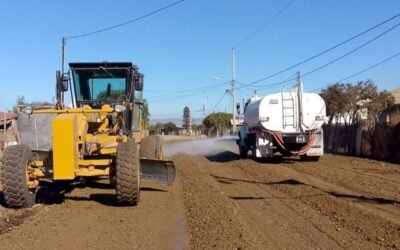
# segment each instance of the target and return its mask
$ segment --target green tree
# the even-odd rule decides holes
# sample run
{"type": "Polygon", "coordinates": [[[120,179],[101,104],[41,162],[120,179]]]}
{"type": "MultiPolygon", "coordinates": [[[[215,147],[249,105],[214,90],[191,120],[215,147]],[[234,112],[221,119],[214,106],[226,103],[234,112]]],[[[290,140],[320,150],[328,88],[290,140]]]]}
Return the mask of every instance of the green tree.
{"type": "Polygon", "coordinates": [[[192,125],[192,129],[196,134],[200,134],[204,132],[204,128],[203,124],[194,124],[192,125]]]}
{"type": "Polygon", "coordinates": [[[166,122],[168,123],[164,123],[163,126],[164,131],[166,134],[170,134],[176,130],[176,124],[172,122],[166,122]]]}
{"type": "Polygon", "coordinates": [[[150,116],[149,107],[148,103],[146,99],[143,100],[144,105],[143,103],[142,114],[142,119],[144,124],[144,128],[147,129],[149,129],[149,124],[150,116]]]}
{"type": "Polygon", "coordinates": [[[13,111],[15,114],[18,110],[18,106],[21,106],[26,104],[26,102],[24,96],[17,96],[16,103],[13,107],[13,111]]]}
{"type": "Polygon", "coordinates": [[[335,84],[330,86],[326,89],[323,89],[320,94],[321,96],[324,100],[326,104],[326,109],[327,115],[330,117],[329,122],[330,124],[334,118],[338,119],[345,111],[345,107],[343,102],[338,102],[338,100],[342,100],[345,99],[344,89],[344,85],[342,84],[337,83],[335,84]]]}
{"type": "Polygon", "coordinates": [[[155,125],[150,124],[148,127],[149,133],[150,135],[154,135],[157,134],[156,127],[155,125]]]}
{"type": "Polygon", "coordinates": [[[213,135],[213,136],[224,133],[223,132],[223,131],[231,127],[230,121],[233,117],[234,116],[230,113],[216,112],[218,113],[212,113],[206,116],[203,121],[203,125],[205,129],[205,132],[209,135],[213,135]]]}
{"type": "Polygon", "coordinates": [[[369,126],[373,127],[377,117],[382,111],[392,106],[395,100],[393,96],[389,92],[385,91],[378,92],[377,87],[370,79],[366,81],[360,81],[355,84],[347,83],[348,84],[338,83],[330,86],[326,89],[323,89],[320,94],[325,101],[327,110],[327,115],[331,117],[329,123],[331,123],[333,118],[345,118],[346,114],[349,119],[344,119],[347,126],[348,125],[358,124],[365,114],[369,126]]]}
{"type": "Polygon", "coordinates": [[[155,125],[155,130],[157,134],[161,134],[161,130],[163,129],[163,124],[161,122],[157,122],[155,125]]]}

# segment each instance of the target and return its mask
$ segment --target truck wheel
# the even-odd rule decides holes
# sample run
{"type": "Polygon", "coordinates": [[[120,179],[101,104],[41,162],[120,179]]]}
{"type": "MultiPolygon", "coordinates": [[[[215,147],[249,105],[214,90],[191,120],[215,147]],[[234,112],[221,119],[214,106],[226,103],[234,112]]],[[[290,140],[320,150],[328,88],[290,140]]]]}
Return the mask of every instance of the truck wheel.
{"type": "Polygon", "coordinates": [[[300,158],[302,161],[312,161],[316,162],[319,161],[320,157],[321,156],[313,156],[301,155],[300,158]]]}
{"type": "Polygon", "coordinates": [[[32,178],[30,171],[32,170],[31,163],[33,160],[31,149],[25,145],[14,145],[8,147],[5,149],[2,161],[1,180],[3,187],[3,192],[5,205],[9,207],[16,208],[32,207],[35,202],[37,190],[39,182],[36,178],[32,178]]]}
{"type": "Polygon", "coordinates": [[[250,136],[251,142],[252,147],[251,145],[252,152],[251,150],[252,155],[252,159],[257,159],[257,146],[256,135],[255,135],[251,137],[250,136]]]}
{"type": "Polygon", "coordinates": [[[119,144],[117,150],[117,156],[116,161],[115,174],[116,200],[119,205],[125,205],[130,206],[138,204],[140,196],[140,167],[139,156],[137,146],[134,141],[127,141],[129,142],[119,144]]]}
{"type": "Polygon", "coordinates": [[[157,135],[155,136],[150,136],[143,138],[141,142],[140,155],[141,158],[154,159],[161,160],[163,159],[162,140],[162,136],[157,135]]]}
{"type": "Polygon", "coordinates": [[[240,157],[243,158],[247,158],[248,154],[248,149],[245,141],[242,141],[241,134],[239,134],[239,149],[240,157]],[[244,144],[246,145],[243,145],[244,144]]]}

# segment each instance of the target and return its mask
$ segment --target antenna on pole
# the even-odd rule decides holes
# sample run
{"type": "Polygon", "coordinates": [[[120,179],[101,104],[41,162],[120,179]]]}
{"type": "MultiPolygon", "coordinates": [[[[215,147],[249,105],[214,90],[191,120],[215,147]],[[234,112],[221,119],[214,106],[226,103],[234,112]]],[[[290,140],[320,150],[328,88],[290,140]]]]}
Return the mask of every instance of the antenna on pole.
{"type": "Polygon", "coordinates": [[[235,87],[236,76],[235,59],[235,50],[236,49],[232,48],[232,96],[233,120],[233,134],[237,133],[236,132],[236,111],[235,106],[236,102],[235,87]]]}
{"type": "MultiPolygon", "coordinates": [[[[62,37],[62,56],[61,73],[61,78],[63,78],[64,74],[65,70],[64,72],[65,64],[65,52],[66,42],[66,38],[64,37],[62,37]]],[[[63,104],[64,104],[64,93],[65,92],[61,91],[60,96],[60,103],[63,104]]]]}
{"type": "Polygon", "coordinates": [[[61,69],[62,75],[64,74],[65,58],[65,52],[66,42],[66,38],[64,37],[62,37],[62,62],[61,69]]]}

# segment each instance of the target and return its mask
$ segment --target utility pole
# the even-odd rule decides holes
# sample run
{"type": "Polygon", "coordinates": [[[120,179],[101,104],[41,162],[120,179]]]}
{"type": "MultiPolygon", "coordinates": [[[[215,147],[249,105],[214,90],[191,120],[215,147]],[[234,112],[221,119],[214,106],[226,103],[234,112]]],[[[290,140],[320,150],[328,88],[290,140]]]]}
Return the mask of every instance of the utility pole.
{"type": "Polygon", "coordinates": [[[6,112],[4,112],[4,118],[3,116],[4,120],[3,127],[4,137],[3,146],[3,150],[5,150],[7,143],[7,138],[8,140],[7,133],[7,119],[6,112]]]}
{"type": "Polygon", "coordinates": [[[302,105],[303,105],[302,99],[302,95],[303,89],[302,91],[302,86],[300,78],[300,72],[297,72],[297,92],[298,106],[299,122],[298,120],[299,127],[301,132],[303,132],[303,126],[302,128],[303,122],[303,109],[302,105]]]}
{"type": "Polygon", "coordinates": [[[242,116],[244,120],[244,116],[245,104],[245,100],[246,99],[242,98],[242,106],[243,104],[242,109],[242,111],[243,109],[242,116]]]}
{"type": "Polygon", "coordinates": [[[203,119],[205,119],[207,109],[208,97],[208,96],[204,98],[203,113],[203,119]]]}
{"type": "Polygon", "coordinates": [[[300,84],[300,72],[296,72],[297,76],[297,83],[299,87],[300,84]]]}
{"type": "Polygon", "coordinates": [[[235,105],[236,103],[235,86],[236,77],[235,60],[235,50],[236,49],[232,48],[232,93],[232,99],[233,117],[233,134],[237,133],[236,132],[236,109],[235,105]]]}

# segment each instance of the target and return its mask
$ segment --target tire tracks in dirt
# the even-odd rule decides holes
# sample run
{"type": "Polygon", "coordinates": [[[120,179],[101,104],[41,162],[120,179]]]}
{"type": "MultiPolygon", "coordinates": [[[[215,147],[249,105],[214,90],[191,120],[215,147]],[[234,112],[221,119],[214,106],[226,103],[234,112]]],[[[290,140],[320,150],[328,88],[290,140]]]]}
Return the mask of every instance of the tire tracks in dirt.
{"type": "Polygon", "coordinates": [[[39,207],[39,213],[26,219],[25,223],[4,234],[0,235],[0,249],[184,249],[188,248],[185,224],[184,212],[180,182],[173,186],[162,185],[144,182],[141,189],[141,203],[135,207],[124,207],[116,206],[115,190],[108,184],[108,180],[91,182],[84,185],[77,185],[71,184],[67,185],[69,191],[63,193],[54,200],[39,207]]]}
{"type": "Polygon", "coordinates": [[[174,159],[178,170],[178,174],[181,179],[183,187],[183,199],[186,212],[186,219],[190,241],[190,245],[192,249],[241,249],[245,248],[252,249],[264,249],[270,245],[260,244],[259,240],[252,234],[252,230],[238,211],[238,208],[234,202],[227,198],[218,185],[210,176],[207,165],[210,163],[204,158],[180,155],[174,159]]]}
{"type": "MultiPolygon", "coordinates": [[[[205,192],[200,200],[208,200],[207,206],[210,210],[215,206],[226,211],[234,211],[234,215],[224,212],[224,216],[230,217],[237,222],[229,224],[225,222],[214,226],[221,226],[220,232],[228,232],[235,231],[237,235],[242,235],[242,244],[237,245],[253,249],[259,247],[249,235],[257,236],[255,241],[270,248],[357,248],[370,249],[383,248],[398,249],[400,245],[400,237],[399,212],[396,203],[378,203],[386,200],[379,197],[379,192],[372,193],[372,198],[358,192],[357,188],[349,188],[338,182],[327,181],[323,178],[302,171],[303,167],[313,168],[313,164],[298,162],[292,164],[256,162],[252,160],[238,160],[237,155],[222,153],[220,161],[218,156],[206,157],[180,156],[176,159],[177,164],[195,166],[185,168],[188,172],[184,174],[184,179],[192,174],[193,181],[190,185],[197,186],[205,192]],[[217,197],[210,199],[210,193],[218,193],[217,197]],[[210,192],[207,186],[213,186],[210,192]],[[202,169],[197,171],[193,169],[202,169]]],[[[199,235],[206,235],[210,225],[202,226],[196,225],[197,230],[206,232],[191,232],[191,240],[200,240],[196,245],[202,247],[210,245],[202,245],[199,235]]],[[[373,184],[378,180],[372,177],[364,176],[373,184]]],[[[195,197],[185,197],[185,206],[195,197]]],[[[191,229],[196,223],[189,223],[191,229]]],[[[326,166],[327,174],[331,170],[326,166]]],[[[346,170],[340,174],[346,175],[346,170]]],[[[217,244],[210,247],[222,246],[217,244]]]]}

